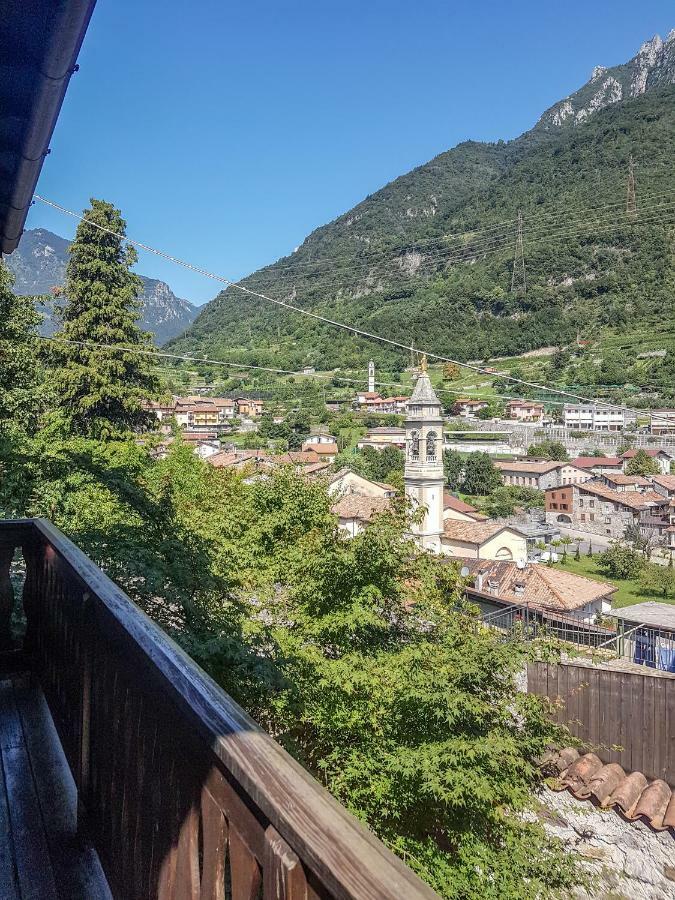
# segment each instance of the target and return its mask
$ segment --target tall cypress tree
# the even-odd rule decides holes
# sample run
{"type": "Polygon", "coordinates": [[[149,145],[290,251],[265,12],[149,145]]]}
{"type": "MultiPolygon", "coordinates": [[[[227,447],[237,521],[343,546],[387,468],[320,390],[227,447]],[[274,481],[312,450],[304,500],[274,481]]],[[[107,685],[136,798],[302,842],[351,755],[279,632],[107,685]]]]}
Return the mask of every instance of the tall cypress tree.
{"type": "Polygon", "coordinates": [[[91,204],[77,230],[66,271],[65,292],[67,299],[61,314],[62,328],[55,337],[78,344],[55,343],[56,371],[55,376],[57,416],[65,432],[99,439],[118,438],[150,425],[152,420],[142,406],[142,400],[158,392],[158,383],[151,370],[150,357],[138,352],[151,347],[150,336],[139,328],[138,321],[141,280],[130,271],[137,258],[135,250],[123,242],[126,224],[119,211],[105,201],[92,199],[91,204]]]}

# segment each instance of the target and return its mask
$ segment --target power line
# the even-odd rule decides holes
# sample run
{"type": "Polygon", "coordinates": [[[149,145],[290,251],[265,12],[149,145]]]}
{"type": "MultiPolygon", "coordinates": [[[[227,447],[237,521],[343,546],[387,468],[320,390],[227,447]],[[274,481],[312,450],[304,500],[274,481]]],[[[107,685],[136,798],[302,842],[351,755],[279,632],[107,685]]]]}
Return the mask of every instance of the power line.
{"type": "MultiPolygon", "coordinates": [[[[78,220],[82,221],[127,243],[209,278],[234,288],[249,296],[256,297],[328,325],[341,329],[368,340],[373,340],[409,352],[413,350],[412,346],[341,322],[251,289],[223,276],[214,273],[139,241],[101,225],[35,193],[35,198],[55,209],[78,220]]],[[[593,404],[625,412],[636,412],[624,405],[598,401],[567,391],[532,382],[497,372],[494,377],[560,396],[569,397],[582,403],[593,404]]],[[[455,364],[462,368],[481,373],[483,367],[460,361],[429,351],[425,351],[428,358],[455,364]]]]}
{"type": "Polygon", "coordinates": [[[634,160],[631,152],[629,160],[629,167],[627,185],[626,214],[630,217],[634,218],[637,214],[636,185],[634,167],[634,160]]]}
{"type": "MultiPolygon", "coordinates": [[[[305,374],[300,372],[237,362],[231,362],[168,352],[155,349],[146,349],[139,347],[128,347],[121,345],[111,345],[88,341],[77,341],[51,336],[39,336],[39,340],[86,348],[93,348],[113,352],[123,352],[161,358],[174,359],[199,364],[213,365],[231,368],[262,371],[267,373],[297,377],[306,377],[327,380],[337,380],[352,384],[363,384],[368,378],[356,379],[334,374],[312,373],[305,374]]],[[[462,390],[434,387],[435,392],[456,396],[479,399],[531,401],[531,398],[501,394],[496,397],[492,394],[478,393],[469,388],[462,390]]],[[[635,409],[627,407],[616,407],[635,414],[650,414],[652,418],[660,421],[671,422],[667,417],[652,415],[649,410],[635,409]]],[[[399,390],[405,389],[405,384],[376,381],[376,386],[395,388],[399,390]]],[[[566,406],[565,401],[548,400],[544,402],[549,405],[566,406]]],[[[598,400],[596,401],[587,401],[599,406],[610,406],[610,404],[598,400]]],[[[489,373],[489,377],[503,377],[496,373],[489,373]]],[[[412,354],[419,355],[419,351],[412,350],[412,354]]],[[[547,392],[552,389],[544,388],[547,392]]]]}
{"type": "Polygon", "coordinates": [[[523,220],[522,213],[519,209],[518,215],[517,232],[511,284],[511,293],[514,294],[521,291],[525,295],[527,290],[524,252],[523,245],[523,220]]]}

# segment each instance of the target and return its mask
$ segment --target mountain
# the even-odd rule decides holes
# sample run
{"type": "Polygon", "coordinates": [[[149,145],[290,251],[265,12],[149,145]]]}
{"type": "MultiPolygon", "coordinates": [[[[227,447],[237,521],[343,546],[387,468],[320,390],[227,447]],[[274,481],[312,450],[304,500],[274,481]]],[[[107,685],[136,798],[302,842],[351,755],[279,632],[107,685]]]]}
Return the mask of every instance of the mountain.
{"type": "MultiPolygon", "coordinates": [[[[39,296],[50,295],[53,287],[63,285],[70,241],[44,229],[32,229],[25,232],[17,249],[5,259],[15,278],[14,290],[21,295],[39,296]]],[[[164,282],[141,275],[143,290],[140,298],[142,306],[140,326],[152,334],[156,344],[160,345],[185,331],[197,314],[196,308],[186,300],[177,297],[164,282]]],[[[51,334],[56,328],[53,316],[54,300],[40,305],[40,310],[45,316],[42,329],[43,334],[51,334]]]]}
{"type": "Polygon", "coordinates": [[[649,90],[675,83],[675,28],[664,41],[658,35],[643,44],[635,57],[625,64],[609,68],[598,66],[594,68],[591,79],[578,91],[556,104],[544,113],[536,127],[548,130],[582,122],[599,110],[622,100],[639,98],[649,90]]]}
{"type": "MultiPolygon", "coordinates": [[[[532,130],[512,141],[492,143],[465,142],[390,183],[329,224],[312,232],[295,252],[245,279],[242,286],[361,328],[463,360],[514,354],[593,335],[605,329],[672,319],[675,290],[673,227],[675,199],[675,34],[664,42],[655,37],[627,65],[595,71],[586,86],[549,110],[532,130]],[[512,284],[518,213],[522,214],[526,289],[522,283],[522,266],[512,284]],[[632,157],[636,182],[636,211],[626,197],[632,157]]],[[[354,368],[372,356],[382,365],[403,367],[405,355],[229,287],[203,308],[187,332],[170,346],[214,356],[236,348],[239,361],[296,369],[302,366],[354,368]]]]}

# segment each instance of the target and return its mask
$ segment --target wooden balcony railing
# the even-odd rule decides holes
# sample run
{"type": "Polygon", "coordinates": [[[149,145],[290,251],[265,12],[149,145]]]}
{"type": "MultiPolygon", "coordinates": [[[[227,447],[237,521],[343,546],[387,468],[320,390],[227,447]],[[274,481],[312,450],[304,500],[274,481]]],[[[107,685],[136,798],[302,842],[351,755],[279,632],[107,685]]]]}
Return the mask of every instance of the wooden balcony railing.
{"type": "Polygon", "coordinates": [[[21,549],[27,567],[22,600],[27,623],[24,645],[25,657],[43,689],[77,788],[80,813],[98,852],[114,897],[188,900],[358,898],[365,900],[428,900],[438,896],[322,788],[61,532],[44,520],[0,521],[0,638],[8,645],[13,595],[9,574],[15,550],[21,549]]]}

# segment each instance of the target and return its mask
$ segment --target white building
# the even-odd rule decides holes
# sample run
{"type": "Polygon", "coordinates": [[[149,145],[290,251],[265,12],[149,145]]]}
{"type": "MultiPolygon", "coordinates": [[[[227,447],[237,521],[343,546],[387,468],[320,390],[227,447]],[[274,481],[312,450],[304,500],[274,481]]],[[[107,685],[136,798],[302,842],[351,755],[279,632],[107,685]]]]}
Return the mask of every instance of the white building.
{"type": "Polygon", "coordinates": [[[406,454],[404,476],[405,492],[415,508],[424,508],[424,515],[421,521],[414,524],[411,528],[421,547],[437,553],[442,552],[441,539],[444,532],[443,501],[444,475],[442,453],[442,408],[433,388],[427,372],[426,358],[422,359],[421,370],[408,406],[408,414],[405,424],[406,454]]]}
{"type": "Polygon", "coordinates": [[[368,367],[368,393],[375,393],[375,366],[374,361],[370,360],[368,367]]]}
{"type": "Polygon", "coordinates": [[[564,425],[572,430],[585,431],[618,431],[624,428],[627,423],[625,411],[619,409],[591,404],[566,404],[563,411],[564,425]]]}

